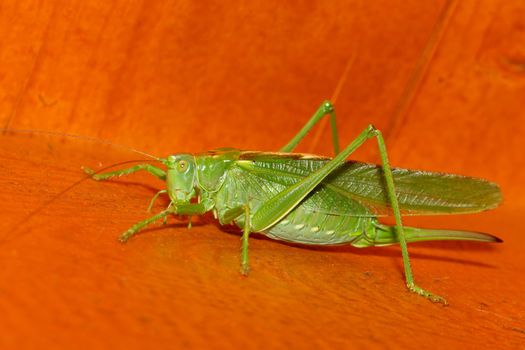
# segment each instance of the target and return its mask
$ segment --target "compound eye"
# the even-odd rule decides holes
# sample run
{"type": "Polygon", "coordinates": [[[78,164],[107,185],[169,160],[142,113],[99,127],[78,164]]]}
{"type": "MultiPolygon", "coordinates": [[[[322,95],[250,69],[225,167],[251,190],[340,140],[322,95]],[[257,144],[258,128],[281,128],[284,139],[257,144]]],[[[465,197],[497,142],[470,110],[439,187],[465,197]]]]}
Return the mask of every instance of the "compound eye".
{"type": "Polygon", "coordinates": [[[188,162],[185,160],[180,160],[178,163],[177,168],[178,172],[182,173],[186,171],[188,167],[188,162]]]}

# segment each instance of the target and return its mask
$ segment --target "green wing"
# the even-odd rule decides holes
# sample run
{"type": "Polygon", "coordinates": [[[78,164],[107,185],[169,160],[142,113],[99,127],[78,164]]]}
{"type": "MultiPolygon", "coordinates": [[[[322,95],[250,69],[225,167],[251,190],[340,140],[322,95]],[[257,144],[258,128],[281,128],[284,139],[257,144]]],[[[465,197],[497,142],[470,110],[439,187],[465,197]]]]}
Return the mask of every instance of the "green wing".
{"type": "MultiPolygon", "coordinates": [[[[481,179],[451,174],[394,168],[392,170],[397,197],[402,211],[406,214],[417,215],[467,213],[479,212],[497,207],[502,197],[501,192],[497,184],[481,179]]],[[[347,197],[362,203],[377,213],[381,213],[390,211],[390,206],[382,169],[380,166],[357,162],[348,162],[325,180],[326,185],[335,191],[343,193],[347,197]]]]}
{"type": "MultiPolygon", "coordinates": [[[[497,184],[482,179],[450,174],[394,168],[392,169],[399,205],[404,215],[427,215],[473,213],[497,207],[501,200],[501,192],[497,184]]],[[[373,216],[390,214],[391,210],[383,174],[381,166],[353,161],[348,161],[327,177],[311,196],[307,197],[303,204],[316,212],[338,215],[369,215],[373,216]],[[350,203],[354,210],[347,211],[350,203]]],[[[237,162],[239,166],[266,181],[285,186],[295,183],[324,165],[329,159],[296,154],[262,153],[249,152],[242,155],[237,162]]]]}

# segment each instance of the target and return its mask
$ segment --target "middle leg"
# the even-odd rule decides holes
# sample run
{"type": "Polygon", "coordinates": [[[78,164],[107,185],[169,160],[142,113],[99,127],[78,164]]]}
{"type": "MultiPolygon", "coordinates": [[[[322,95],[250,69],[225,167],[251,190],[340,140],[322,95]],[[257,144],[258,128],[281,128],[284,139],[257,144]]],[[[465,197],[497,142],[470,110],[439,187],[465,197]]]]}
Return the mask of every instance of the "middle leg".
{"type": "Polygon", "coordinates": [[[314,114],[310,119],[296,135],[284,146],[280,150],[280,152],[291,152],[297,145],[318,122],[326,115],[330,115],[330,120],[332,132],[332,138],[334,151],[334,155],[339,153],[339,146],[338,133],[336,123],[336,117],[334,107],[330,101],[327,100],[322,102],[322,103],[314,114]]]}

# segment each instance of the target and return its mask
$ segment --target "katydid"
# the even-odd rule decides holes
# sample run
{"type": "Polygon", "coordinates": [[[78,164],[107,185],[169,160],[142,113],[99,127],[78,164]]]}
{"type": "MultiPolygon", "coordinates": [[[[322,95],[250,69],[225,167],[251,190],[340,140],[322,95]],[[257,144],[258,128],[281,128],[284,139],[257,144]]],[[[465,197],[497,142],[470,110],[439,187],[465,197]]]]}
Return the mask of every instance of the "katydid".
{"type": "Polygon", "coordinates": [[[411,215],[472,213],[494,208],[501,202],[501,193],[497,184],[481,179],[449,174],[409,170],[390,167],[384,140],[380,131],[369,124],[344,150],[339,151],[335,111],[331,102],[324,101],[303,128],[278,152],[257,152],[226,148],[195,154],[175,154],[159,160],[166,169],[145,163],[112,172],[97,173],[87,167],[83,169],[96,180],[105,180],[143,170],[166,182],[166,187],[153,197],[150,208],[159,195],[167,194],[170,202],[166,209],[151,217],[132,226],[119,237],[124,242],[150,224],[171,215],[201,215],[211,211],[221,225],[235,224],[242,229],[241,272],[246,275],[249,271],[248,240],[251,232],[258,232],[273,239],[310,245],[350,244],[356,247],[382,246],[399,243],[401,247],[406,283],[409,290],[436,302],[447,303],[445,299],[416,285],[411,270],[407,246],[408,242],[435,240],[466,240],[486,242],[502,242],[498,237],[478,232],[422,229],[402,226],[402,213],[411,215]],[[330,116],[335,157],[331,158],[291,152],[315,124],[325,116],[330,116]],[[345,160],[369,138],[376,138],[381,158],[381,166],[345,160]],[[394,214],[395,226],[380,224],[377,216],[394,214]]]}

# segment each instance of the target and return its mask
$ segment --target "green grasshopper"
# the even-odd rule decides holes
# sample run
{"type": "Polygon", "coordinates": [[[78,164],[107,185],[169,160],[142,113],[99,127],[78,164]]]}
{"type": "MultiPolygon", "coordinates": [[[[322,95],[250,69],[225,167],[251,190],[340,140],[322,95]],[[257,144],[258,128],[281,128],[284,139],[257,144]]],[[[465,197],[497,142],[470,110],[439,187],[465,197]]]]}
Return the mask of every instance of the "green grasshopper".
{"type": "Polygon", "coordinates": [[[401,212],[412,215],[435,214],[472,213],[494,208],[501,202],[501,193],[498,185],[485,180],[457,175],[394,168],[390,167],[384,140],[380,131],[370,124],[340,153],[334,108],[331,102],[324,101],[303,128],[278,152],[257,152],[226,148],[198,154],[176,154],[157,160],[165,166],[165,170],[147,163],[111,172],[97,173],[87,167],[83,169],[96,180],[105,180],[143,170],[166,182],[166,188],[156,193],[150,204],[149,210],[160,194],[168,194],[170,201],[168,207],[157,214],[132,226],[119,237],[124,242],[150,224],[169,215],[201,215],[211,211],[221,225],[236,224],[242,231],[241,271],[245,276],[249,271],[248,242],[250,233],[259,232],[273,239],[310,245],[327,245],[350,244],[356,247],[382,246],[399,243],[401,247],[406,283],[409,290],[435,302],[447,303],[445,299],[416,285],[412,274],[406,242],[437,240],[467,240],[489,242],[502,242],[499,238],[487,234],[467,231],[431,230],[403,226],[401,212]],[[330,116],[335,157],[329,158],[291,152],[315,124],[325,116],[330,116]],[[381,166],[345,160],[369,138],[376,138],[382,162],[381,166]],[[376,216],[393,213],[396,226],[380,224],[376,216]]]}

